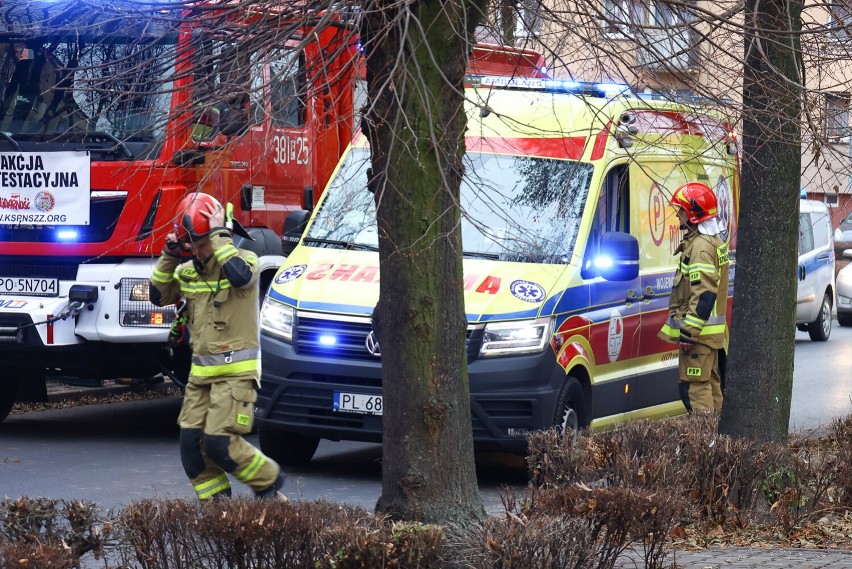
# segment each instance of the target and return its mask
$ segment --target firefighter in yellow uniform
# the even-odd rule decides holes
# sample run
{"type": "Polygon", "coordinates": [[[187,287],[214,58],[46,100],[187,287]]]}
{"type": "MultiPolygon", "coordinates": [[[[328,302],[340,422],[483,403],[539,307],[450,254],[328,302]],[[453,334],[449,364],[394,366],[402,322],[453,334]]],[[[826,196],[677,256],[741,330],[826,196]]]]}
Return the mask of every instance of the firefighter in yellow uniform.
{"type": "Polygon", "coordinates": [[[258,260],[255,254],[235,247],[229,229],[225,227],[225,213],[220,203],[211,196],[199,193],[185,197],[178,206],[178,218],[150,279],[150,299],[155,305],[164,306],[185,300],[187,325],[192,353],[192,363],[179,418],[181,461],[198,497],[204,500],[232,495],[228,473],[250,486],[258,498],[278,498],[285,479],[279,465],[241,437],[251,431],[260,369],[258,314],[258,260]],[[191,259],[185,260],[184,254],[191,254],[191,259]]]}
{"type": "Polygon", "coordinates": [[[688,231],[674,254],[680,254],[680,263],[675,275],[669,306],[669,317],[659,334],[662,339],[679,345],[679,386],[681,398],[688,411],[701,410],[721,410],[723,399],[722,372],[719,365],[727,349],[729,334],[726,317],[728,294],[729,261],[726,242],[721,236],[725,230],[718,215],[718,203],[714,191],[703,183],[691,182],[677,188],[669,202],[677,208],[681,226],[688,231]]]}

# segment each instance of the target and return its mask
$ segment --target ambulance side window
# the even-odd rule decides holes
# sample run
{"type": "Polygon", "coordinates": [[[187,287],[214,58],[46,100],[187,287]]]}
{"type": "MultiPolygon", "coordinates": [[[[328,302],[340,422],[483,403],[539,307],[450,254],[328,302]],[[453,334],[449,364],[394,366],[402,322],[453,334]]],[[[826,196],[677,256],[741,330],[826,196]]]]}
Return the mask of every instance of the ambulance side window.
{"type": "Polygon", "coordinates": [[[601,237],[604,233],[614,231],[630,233],[630,215],[628,169],[626,165],[620,165],[612,168],[605,177],[596,208],[587,245],[581,276],[585,278],[593,278],[597,276],[593,268],[594,259],[598,251],[601,237]]]}

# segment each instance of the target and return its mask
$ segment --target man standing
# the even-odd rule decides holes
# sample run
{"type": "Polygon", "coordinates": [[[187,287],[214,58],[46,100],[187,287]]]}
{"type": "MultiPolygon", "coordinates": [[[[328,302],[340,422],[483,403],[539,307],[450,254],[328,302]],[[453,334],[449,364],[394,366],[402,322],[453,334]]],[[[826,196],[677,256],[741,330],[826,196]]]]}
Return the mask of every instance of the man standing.
{"type": "Polygon", "coordinates": [[[689,412],[696,410],[721,410],[723,398],[722,381],[720,366],[720,351],[727,350],[729,334],[726,318],[729,268],[727,245],[720,235],[726,228],[722,227],[718,214],[717,199],[712,189],[703,183],[691,182],[677,188],[669,202],[676,208],[682,229],[688,231],[674,254],[680,254],[680,263],[676,272],[669,304],[669,317],[659,334],[660,338],[679,345],[679,387],[681,399],[689,412]]]}
{"type": "Polygon", "coordinates": [[[258,259],[253,253],[235,248],[229,229],[225,227],[225,211],[216,199],[206,194],[196,193],[185,197],[178,205],[175,230],[166,237],[166,245],[154,269],[150,282],[150,300],[158,307],[185,301],[186,319],[192,353],[192,363],[179,418],[181,461],[199,499],[204,500],[232,495],[228,473],[252,487],[258,498],[276,499],[285,477],[277,464],[241,437],[251,431],[260,369],[258,316],[258,259]]]}

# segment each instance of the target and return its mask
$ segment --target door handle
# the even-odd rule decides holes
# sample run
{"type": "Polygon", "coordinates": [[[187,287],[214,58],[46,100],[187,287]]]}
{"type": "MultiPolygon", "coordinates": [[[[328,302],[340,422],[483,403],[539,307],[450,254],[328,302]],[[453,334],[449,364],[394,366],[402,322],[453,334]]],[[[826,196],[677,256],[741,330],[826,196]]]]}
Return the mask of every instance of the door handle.
{"type": "Polygon", "coordinates": [[[800,265],[799,268],[799,280],[801,281],[805,280],[806,276],[806,269],[804,265],[800,265]]]}

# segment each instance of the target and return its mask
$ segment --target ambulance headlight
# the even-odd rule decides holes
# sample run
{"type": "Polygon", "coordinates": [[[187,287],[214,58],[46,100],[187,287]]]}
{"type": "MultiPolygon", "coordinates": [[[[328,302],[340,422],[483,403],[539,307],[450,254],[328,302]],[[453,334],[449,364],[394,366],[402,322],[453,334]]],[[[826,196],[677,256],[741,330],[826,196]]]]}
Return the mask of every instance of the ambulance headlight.
{"type": "Polygon", "coordinates": [[[547,345],[552,334],[553,318],[539,318],[528,320],[489,323],[485,326],[482,346],[479,355],[484,357],[536,353],[541,352],[547,345]]]}
{"type": "Polygon", "coordinates": [[[292,339],[294,320],[294,308],[267,297],[262,306],[260,318],[260,324],[262,331],[291,343],[292,339]]]}

